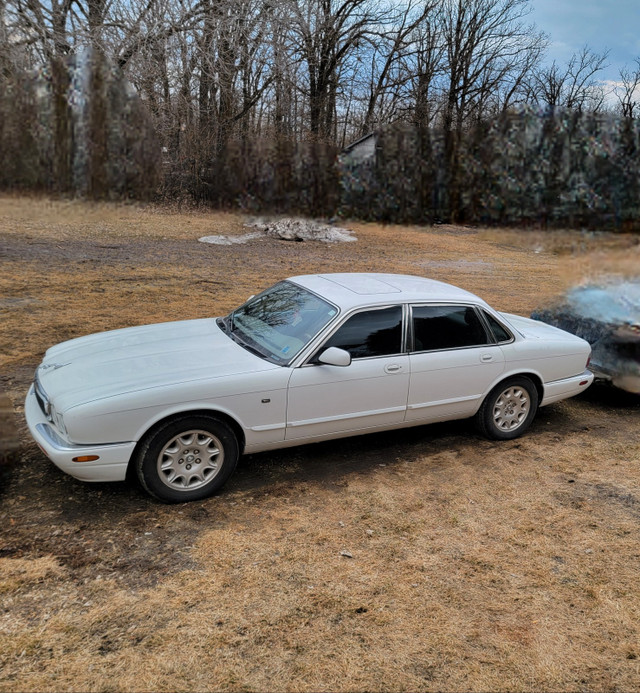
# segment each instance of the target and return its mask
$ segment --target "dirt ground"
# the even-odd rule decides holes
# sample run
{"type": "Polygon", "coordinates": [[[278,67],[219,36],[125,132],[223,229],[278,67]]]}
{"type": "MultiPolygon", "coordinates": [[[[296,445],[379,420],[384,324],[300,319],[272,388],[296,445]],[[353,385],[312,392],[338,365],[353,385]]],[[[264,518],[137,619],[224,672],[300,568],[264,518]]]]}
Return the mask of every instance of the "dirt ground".
{"type": "Polygon", "coordinates": [[[153,501],[132,484],[84,484],[60,473],[43,455],[25,432],[22,403],[33,373],[48,345],[90,332],[152,322],[220,315],[281,277],[316,271],[389,271],[423,275],[452,282],[481,295],[500,310],[528,314],[572,284],[602,275],[640,275],[640,238],[627,235],[450,227],[412,228],[352,223],[358,242],[331,244],[257,239],[245,245],[216,246],[198,243],[198,236],[246,233],[241,215],[3,196],[0,200],[0,377],[7,398],[0,419],[5,428],[0,497],[0,691],[255,691],[477,690],[631,691],[640,689],[640,401],[600,386],[580,397],[543,408],[526,437],[502,444],[481,439],[467,422],[429,426],[244,457],[223,493],[202,502],[168,507],[153,501]]]}

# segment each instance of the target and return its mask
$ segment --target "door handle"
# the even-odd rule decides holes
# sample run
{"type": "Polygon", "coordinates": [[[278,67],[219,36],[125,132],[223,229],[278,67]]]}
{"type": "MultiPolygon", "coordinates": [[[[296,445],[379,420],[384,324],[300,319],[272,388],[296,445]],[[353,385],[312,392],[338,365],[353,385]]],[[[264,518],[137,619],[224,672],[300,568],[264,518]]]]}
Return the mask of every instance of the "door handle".
{"type": "Polygon", "coordinates": [[[403,367],[397,364],[390,364],[385,366],[384,371],[387,373],[392,373],[400,371],[403,367]]]}
{"type": "Polygon", "coordinates": [[[490,354],[482,354],[481,357],[481,362],[485,363],[492,362],[494,357],[490,354]]]}

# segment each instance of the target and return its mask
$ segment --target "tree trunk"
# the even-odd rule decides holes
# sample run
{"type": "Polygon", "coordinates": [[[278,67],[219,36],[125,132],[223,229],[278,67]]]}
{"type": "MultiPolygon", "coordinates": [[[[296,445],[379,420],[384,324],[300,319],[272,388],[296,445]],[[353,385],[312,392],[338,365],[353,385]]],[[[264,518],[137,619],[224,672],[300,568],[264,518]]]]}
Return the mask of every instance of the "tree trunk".
{"type": "Polygon", "coordinates": [[[69,73],[65,60],[61,57],[52,57],[51,66],[53,114],[53,188],[59,192],[68,192],[72,186],[72,143],[71,116],[68,98],[68,91],[70,83],[69,73]]]}

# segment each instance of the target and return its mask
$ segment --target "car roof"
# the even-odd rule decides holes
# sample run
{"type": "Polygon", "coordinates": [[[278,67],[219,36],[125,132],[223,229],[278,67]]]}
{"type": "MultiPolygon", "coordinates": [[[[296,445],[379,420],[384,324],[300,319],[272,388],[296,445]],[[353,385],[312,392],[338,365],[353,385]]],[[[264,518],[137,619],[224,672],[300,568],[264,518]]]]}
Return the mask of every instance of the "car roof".
{"type": "Polygon", "coordinates": [[[291,277],[288,280],[308,289],[330,301],[344,310],[370,305],[411,302],[461,302],[488,305],[477,296],[461,288],[439,281],[418,276],[380,273],[328,273],[326,274],[302,275],[291,277]]]}

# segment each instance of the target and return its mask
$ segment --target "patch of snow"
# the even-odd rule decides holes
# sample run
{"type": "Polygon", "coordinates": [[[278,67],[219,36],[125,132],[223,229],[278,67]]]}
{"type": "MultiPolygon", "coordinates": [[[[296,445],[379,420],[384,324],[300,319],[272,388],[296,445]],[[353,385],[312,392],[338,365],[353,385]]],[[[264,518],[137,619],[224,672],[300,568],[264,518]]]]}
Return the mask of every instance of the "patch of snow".
{"type": "Polygon", "coordinates": [[[268,236],[275,237],[283,240],[296,241],[312,240],[332,243],[337,242],[353,242],[357,239],[350,230],[311,220],[298,218],[267,219],[255,219],[245,224],[246,227],[258,229],[268,236]]]}
{"type": "Polygon", "coordinates": [[[244,244],[249,241],[263,236],[263,234],[259,232],[254,232],[241,235],[242,236],[229,236],[219,235],[203,236],[198,239],[200,242],[218,245],[223,245],[244,244]]]}
{"type": "Polygon", "coordinates": [[[330,243],[341,242],[353,242],[357,240],[352,231],[347,229],[338,227],[312,220],[297,218],[265,219],[258,218],[249,221],[243,226],[257,230],[238,236],[210,235],[199,238],[200,242],[218,245],[224,245],[243,244],[255,239],[267,237],[274,237],[281,240],[294,241],[305,241],[310,240],[330,243]]]}

